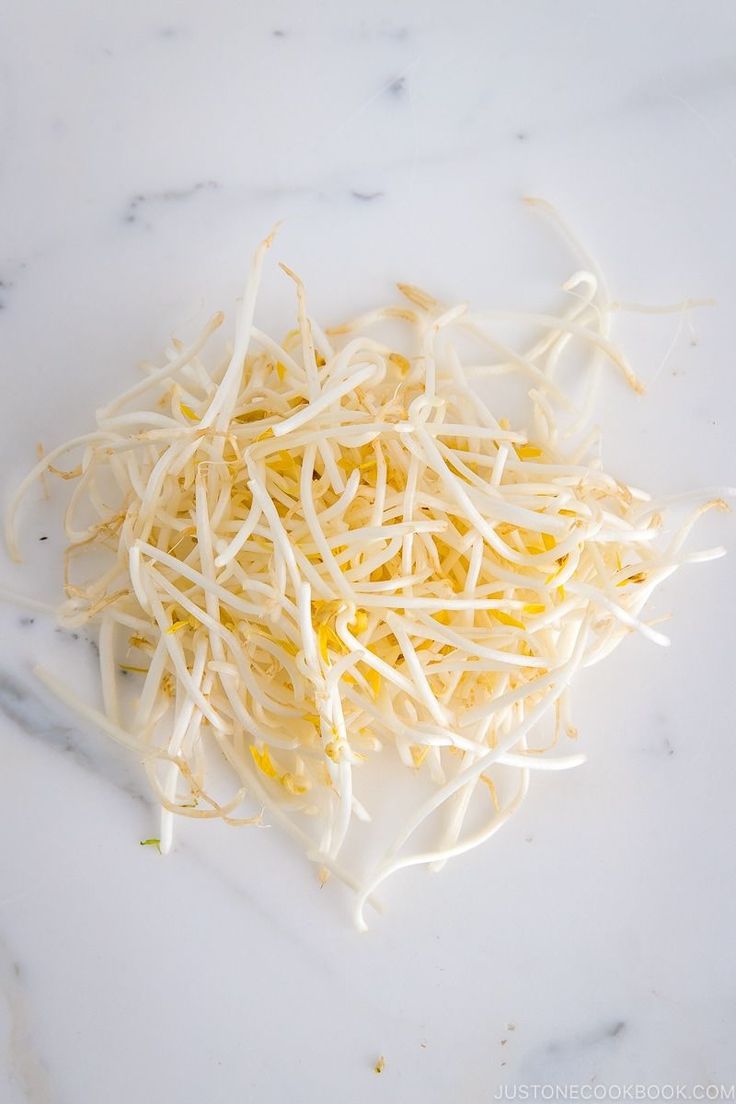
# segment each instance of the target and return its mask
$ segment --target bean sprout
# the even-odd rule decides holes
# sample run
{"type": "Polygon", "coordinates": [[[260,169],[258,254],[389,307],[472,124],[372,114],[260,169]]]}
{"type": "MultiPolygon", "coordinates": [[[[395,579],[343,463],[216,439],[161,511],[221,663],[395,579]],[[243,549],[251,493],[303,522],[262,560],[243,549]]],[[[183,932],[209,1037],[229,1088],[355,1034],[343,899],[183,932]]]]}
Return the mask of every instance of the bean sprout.
{"type": "MultiPolygon", "coordinates": [[[[548,205],[535,200],[557,223],[584,267],[562,287],[569,300],[563,311],[518,312],[449,307],[412,285],[398,285],[410,306],[387,306],[324,332],[309,316],[303,282],[282,265],[297,289],[297,326],[279,341],[254,326],[260,274],[273,234],[255,252],[228,361],[206,364],[207,344],[224,317],[216,314],[188,348],[175,340],[166,361],[97,412],[96,428],[45,455],[21,484],[6,514],[6,544],[18,559],[17,512],[24,495],[48,472],[78,481],[66,514],[67,554],[62,624],[99,624],[101,711],[85,703],[54,675],[39,671],[44,684],[84,718],[140,756],[161,807],[160,849],[170,849],[175,815],[218,817],[233,825],[273,819],[299,843],[325,879],[329,871],[357,891],[356,924],[365,928],[364,906],[389,875],[410,865],[440,865],[487,840],[519,809],[533,775],[580,766],[582,754],[549,754],[560,740],[577,737],[569,718],[569,688],[577,671],[604,657],[633,631],[662,646],[670,642],[643,614],[652,590],[681,565],[715,559],[724,550],[680,551],[692,524],[708,505],[723,506],[727,487],[699,505],[675,536],[662,537],[663,497],[655,501],[602,471],[596,435],[580,440],[601,370],[612,363],[637,393],[644,387],[610,336],[610,316],[620,310],[657,311],[610,301],[601,272],[548,205]],[[371,803],[355,793],[365,758],[383,749],[383,770],[404,763],[429,792],[377,865],[360,875],[343,864],[345,845],[374,821],[371,803]],[[469,381],[479,375],[515,377],[526,399],[529,426],[515,427],[482,400],[469,381]],[[557,367],[571,346],[592,357],[578,394],[562,392],[557,367]],[[229,764],[234,793],[221,801],[206,789],[211,751],[229,764]],[[535,337],[519,352],[502,339],[507,321],[525,323],[535,337]],[[482,364],[463,355],[469,339],[482,344],[488,357],[482,364]],[[78,457],[78,467],[60,473],[52,463],[68,452],[78,457]],[[141,678],[135,702],[121,692],[121,678],[141,678]],[[431,828],[436,842],[411,851],[411,841],[431,828]],[[541,747],[528,743],[549,722],[554,735],[541,747]],[[388,344],[372,335],[383,327],[395,337],[388,344]],[[96,520],[84,526],[77,519],[82,507],[96,520]]],[[[687,299],[670,310],[687,312],[698,303],[687,299]]]]}

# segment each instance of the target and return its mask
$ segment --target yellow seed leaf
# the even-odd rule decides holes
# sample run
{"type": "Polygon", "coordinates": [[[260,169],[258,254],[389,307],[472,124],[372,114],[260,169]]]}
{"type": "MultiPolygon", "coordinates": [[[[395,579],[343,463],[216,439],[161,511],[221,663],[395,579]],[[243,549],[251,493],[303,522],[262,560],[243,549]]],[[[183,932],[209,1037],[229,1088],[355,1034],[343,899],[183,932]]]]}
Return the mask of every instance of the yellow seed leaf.
{"type": "Polygon", "coordinates": [[[276,769],[270,757],[269,749],[266,745],[261,751],[254,745],[250,745],[250,751],[254,761],[259,770],[265,775],[270,778],[277,778],[278,776],[276,769]]]}
{"type": "Polygon", "coordinates": [[[402,375],[404,375],[409,372],[411,366],[408,358],[397,352],[391,352],[387,358],[389,362],[399,370],[402,375]]]}
{"type": "Polygon", "coordinates": [[[298,477],[300,473],[300,469],[301,457],[297,463],[297,460],[291,453],[286,450],[281,450],[280,456],[286,466],[287,466],[293,471],[294,475],[298,477]]]}
{"type": "Polygon", "coordinates": [[[375,701],[378,697],[382,681],[380,673],[371,667],[367,667],[365,671],[364,676],[372,692],[375,701]]]}
{"type": "Polygon", "coordinates": [[[183,620],[178,620],[172,623],[172,624],[166,631],[167,634],[174,634],[180,631],[185,628],[190,624],[189,619],[185,619],[183,620]]]}
{"type": "Polygon", "coordinates": [[[341,654],[347,654],[348,649],[337,633],[332,627],[328,625],[327,628],[330,645],[341,654]]]}
{"type": "Polygon", "coordinates": [[[326,624],[321,624],[318,628],[317,633],[318,645],[320,656],[325,664],[329,663],[328,649],[329,635],[329,631],[326,624]]]}
{"type": "Polygon", "coordinates": [[[499,610],[492,610],[490,612],[491,616],[503,624],[513,627],[523,629],[526,627],[523,622],[509,614],[499,610]]]}
{"type": "Polygon", "coordinates": [[[638,584],[643,583],[646,579],[646,573],[640,571],[618,582],[616,586],[621,587],[630,583],[638,584]]]}
{"type": "Polygon", "coordinates": [[[199,416],[191,407],[184,403],[180,401],[179,405],[182,412],[187,418],[193,421],[199,421],[199,416]]]}
{"type": "Polygon", "coordinates": [[[280,779],[281,783],[288,792],[295,796],[301,796],[309,790],[310,786],[309,781],[304,777],[300,777],[290,772],[285,772],[280,779]]]}
{"type": "MultiPolygon", "coordinates": [[[[222,609],[220,617],[222,625],[231,631],[236,631],[237,626],[235,621],[228,611],[222,609]]],[[[193,623],[192,628],[196,627],[193,623]]]]}
{"type": "Polygon", "coordinates": [[[366,610],[357,608],[355,617],[348,627],[353,634],[358,634],[366,630],[368,622],[368,615],[366,610]]]}
{"type": "Polygon", "coordinates": [[[545,606],[542,604],[531,603],[533,604],[526,604],[523,608],[523,612],[530,614],[540,614],[545,612],[545,606]]]}
{"type": "Polygon", "coordinates": [[[424,761],[430,749],[427,745],[422,746],[416,745],[410,745],[410,752],[412,759],[415,768],[420,768],[424,761]]]}
{"type": "Polygon", "coordinates": [[[338,600],[325,600],[320,599],[312,601],[311,605],[312,609],[312,620],[321,623],[325,623],[339,611],[342,603],[338,600]]]}

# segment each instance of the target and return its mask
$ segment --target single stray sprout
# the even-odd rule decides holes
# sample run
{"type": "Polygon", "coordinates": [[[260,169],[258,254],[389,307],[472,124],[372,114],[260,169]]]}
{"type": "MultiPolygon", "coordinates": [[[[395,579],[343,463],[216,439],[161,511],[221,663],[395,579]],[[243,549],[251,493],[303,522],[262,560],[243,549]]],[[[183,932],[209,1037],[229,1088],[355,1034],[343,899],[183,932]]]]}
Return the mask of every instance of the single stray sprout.
{"type": "Polygon", "coordinates": [[[602,369],[608,361],[639,392],[642,386],[609,335],[612,305],[597,267],[562,226],[583,267],[563,286],[568,298],[559,312],[525,316],[448,306],[412,285],[398,285],[404,301],[324,332],[308,313],[302,280],[284,268],[297,290],[297,326],[281,342],[258,329],[253,314],[268,237],[254,255],[228,358],[205,363],[204,345],[223,320],[217,314],[190,347],[174,341],[164,363],[98,412],[95,429],[46,453],[21,485],[8,511],[5,537],[17,557],[16,512],[23,495],[50,473],[76,482],[66,514],[65,600],[58,614],[65,625],[99,624],[100,712],[44,671],[38,674],[64,701],[139,756],[162,807],[160,837],[140,844],[170,850],[175,815],[258,825],[262,811],[295,839],[315,864],[322,886],[332,874],[357,892],[357,926],[380,883],[403,867],[426,863],[433,869],[489,839],[521,807],[533,773],[575,767],[584,756],[551,754],[561,741],[578,735],[570,719],[570,688],[576,673],[608,656],[632,630],[663,646],[669,641],[643,614],[653,590],[683,564],[716,558],[723,548],[687,554],[683,544],[695,520],[728,490],[700,503],[673,536],[662,527],[664,505],[604,472],[595,435],[585,435],[602,369]],[[343,864],[346,841],[366,835],[374,810],[357,795],[361,766],[383,749],[385,771],[400,761],[426,794],[375,867],[361,876],[343,864]],[[509,374],[522,384],[526,425],[515,428],[477,393],[470,380],[509,374]],[[591,354],[579,399],[562,390],[560,364],[571,347],[591,354]],[[232,793],[216,797],[209,779],[212,752],[226,761],[233,780],[232,793]],[[503,339],[507,322],[525,322],[533,337],[521,351],[503,339]],[[432,824],[434,844],[412,844],[432,824]]]}
{"type": "Polygon", "coordinates": [[[146,847],[150,846],[155,848],[160,851],[161,850],[160,845],[161,841],[157,838],[151,838],[140,841],[140,845],[146,847]]]}
{"type": "Polygon", "coordinates": [[[376,1074],[380,1074],[384,1071],[385,1067],[385,1060],[384,1056],[379,1056],[374,1065],[374,1071],[376,1074]]]}

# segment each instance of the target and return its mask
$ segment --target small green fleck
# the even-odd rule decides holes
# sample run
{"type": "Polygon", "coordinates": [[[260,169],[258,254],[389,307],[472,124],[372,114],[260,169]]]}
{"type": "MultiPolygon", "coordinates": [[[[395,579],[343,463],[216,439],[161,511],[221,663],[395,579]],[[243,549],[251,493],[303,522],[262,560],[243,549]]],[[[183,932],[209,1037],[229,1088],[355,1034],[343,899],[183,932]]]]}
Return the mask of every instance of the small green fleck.
{"type": "Polygon", "coordinates": [[[141,840],[140,843],[141,846],[151,846],[156,847],[160,854],[160,839],[156,838],[151,838],[149,839],[141,840]]]}

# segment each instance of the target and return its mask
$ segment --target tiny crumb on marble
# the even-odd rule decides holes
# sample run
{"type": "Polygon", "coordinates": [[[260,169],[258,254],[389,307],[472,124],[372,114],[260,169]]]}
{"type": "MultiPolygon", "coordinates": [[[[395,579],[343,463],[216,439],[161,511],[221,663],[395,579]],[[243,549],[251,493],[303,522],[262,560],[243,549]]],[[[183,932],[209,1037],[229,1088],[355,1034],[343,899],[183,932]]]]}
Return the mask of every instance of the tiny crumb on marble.
{"type": "Polygon", "coordinates": [[[385,1058],[381,1054],[376,1061],[373,1068],[376,1074],[380,1074],[384,1071],[385,1067],[385,1058]]]}
{"type": "Polygon", "coordinates": [[[387,92],[394,97],[399,97],[406,91],[406,79],[403,75],[392,80],[388,85],[387,92]]]}

